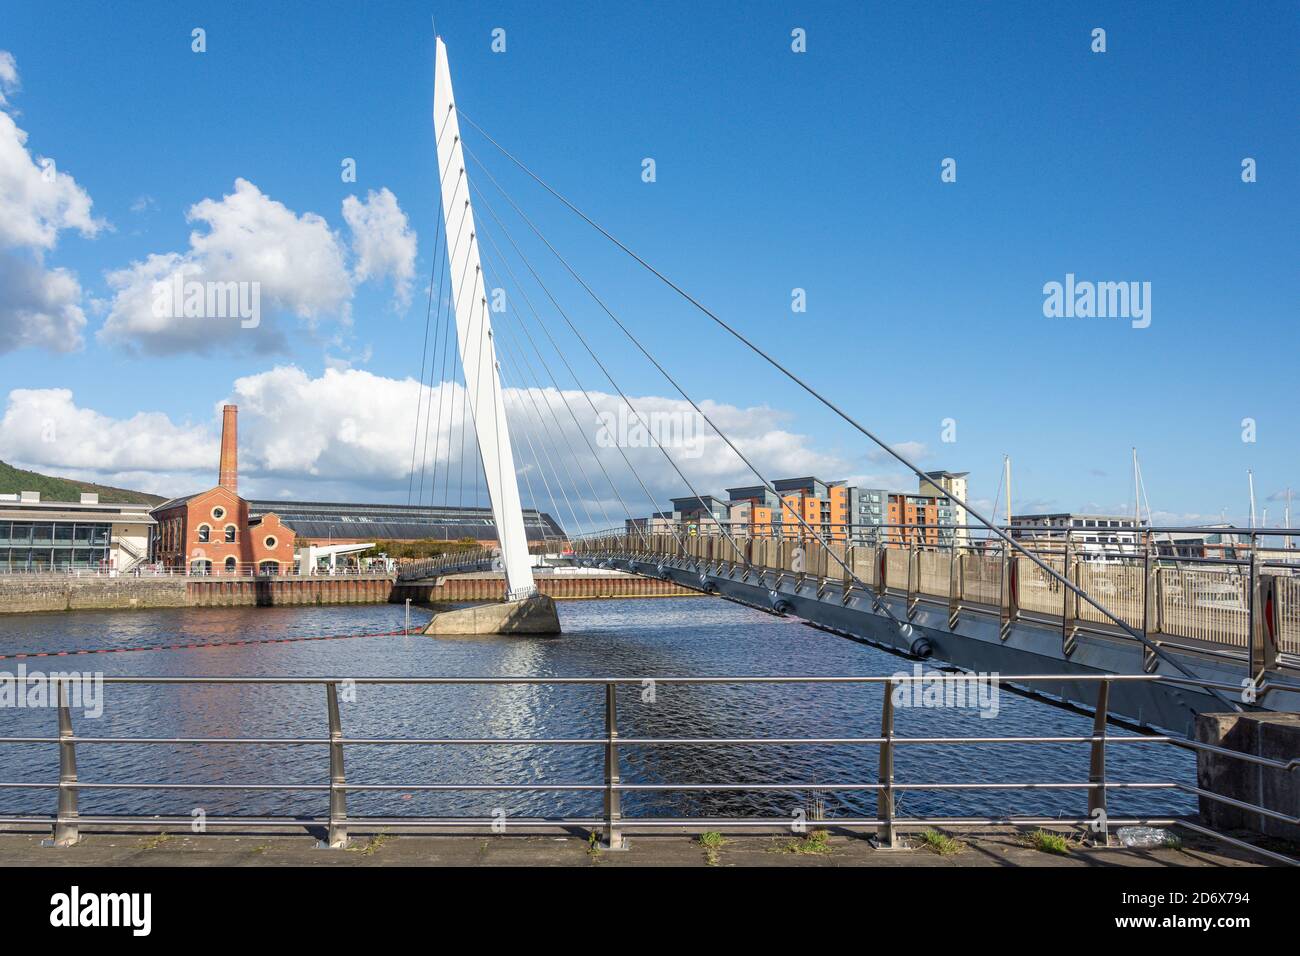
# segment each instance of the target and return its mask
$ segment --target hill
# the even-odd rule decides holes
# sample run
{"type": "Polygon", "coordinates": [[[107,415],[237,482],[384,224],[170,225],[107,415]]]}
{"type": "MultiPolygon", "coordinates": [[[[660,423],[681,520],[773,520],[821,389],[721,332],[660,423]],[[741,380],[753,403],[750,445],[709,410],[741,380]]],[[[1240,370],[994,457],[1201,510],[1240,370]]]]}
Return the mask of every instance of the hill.
{"type": "Polygon", "coordinates": [[[35,472],[16,468],[0,460],[0,493],[17,493],[23,491],[40,491],[43,500],[78,501],[81,493],[89,492],[98,493],[103,502],[123,503],[158,504],[168,499],[159,496],[87,482],[43,475],[35,472]]]}

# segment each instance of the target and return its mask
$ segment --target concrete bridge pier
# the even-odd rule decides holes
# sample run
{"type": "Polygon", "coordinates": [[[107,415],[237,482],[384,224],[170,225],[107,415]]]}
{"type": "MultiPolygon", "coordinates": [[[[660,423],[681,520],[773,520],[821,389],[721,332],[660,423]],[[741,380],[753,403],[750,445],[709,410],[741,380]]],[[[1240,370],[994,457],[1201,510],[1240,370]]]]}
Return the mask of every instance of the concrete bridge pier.
{"type": "Polygon", "coordinates": [[[1207,826],[1221,831],[1246,830],[1300,844],[1300,713],[1247,712],[1243,713],[1202,713],[1197,716],[1195,740],[1243,755],[1239,756],[1210,751],[1197,751],[1198,787],[1202,790],[1268,810],[1266,815],[1203,796],[1199,799],[1200,818],[1207,826]]]}
{"type": "Polygon", "coordinates": [[[547,595],[536,593],[523,599],[474,606],[435,614],[422,633],[432,636],[462,636],[504,634],[526,636],[553,636],[561,633],[555,601],[547,595]]]}

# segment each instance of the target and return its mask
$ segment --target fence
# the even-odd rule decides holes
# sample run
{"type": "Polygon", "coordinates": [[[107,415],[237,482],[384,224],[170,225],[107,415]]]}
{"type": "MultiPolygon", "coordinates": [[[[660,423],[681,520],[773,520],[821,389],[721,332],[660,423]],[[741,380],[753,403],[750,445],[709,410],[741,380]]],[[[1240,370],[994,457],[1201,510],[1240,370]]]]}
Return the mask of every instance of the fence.
{"type": "Polygon", "coordinates": [[[1242,551],[1249,557],[1212,559],[1162,556],[1151,533],[1124,553],[1102,553],[1076,548],[1070,540],[1028,543],[1035,557],[1102,606],[1094,607],[1030,558],[993,539],[938,545],[855,544],[856,533],[821,541],[784,534],[724,534],[716,528],[709,532],[637,535],[609,531],[589,536],[573,544],[578,554],[590,556],[638,556],[647,561],[679,559],[848,581],[879,590],[883,572],[886,591],[948,602],[951,606],[1008,608],[1012,616],[1027,612],[1048,618],[1063,619],[1078,627],[1111,627],[1118,621],[1141,634],[1249,652],[1252,626],[1269,655],[1300,656],[1300,553],[1274,552],[1286,560],[1267,560],[1253,543],[1242,551]]]}
{"type": "MultiPolygon", "coordinates": [[[[207,828],[322,827],[331,847],[345,846],[350,827],[356,830],[429,829],[449,831],[496,826],[500,817],[422,817],[348,818],[348,794],[362,791],[588,791],[604,796],[601,816],[516,821],[517,826],[579,827],[604,834],[605,847],[621,848],[625,830],[789,827],[791,820],[753,817],[701,818],[623,817],[622,795],[638,791],[855,791],[875,794],[875,816],[811,818],[809,825],[873,831],[881,846],[895,846],[900,832],[935,826],[993,825],[1086,827],[1095,841],[1108,841],[1110,827],[1125,825],[1183,825],[1286,864],[1297,862],[1175,816],[1120,818],[1107,815],[1107,794],[1124,790],[1179,791],[1295,824],[1298,818],[1171,780],[1115,781],[1106,779],[1107,755],[1111,747],[1173,746],[1293,772],[1296,765],[1175,736],[1110,733],[1105,719],[1111,686],[1120,681],[1157,681],[1208,686],[1208,682],[1155,675],[1072,677],[1097,686],[1093,733],[1073,736],[901,736],[895,729],[896,692],[913,681],[971,682],[970,675],[917,676],[657,677],[524,678],[520,677],[356,678],[354,684],[435,686],[446,685],[587,686],[600,695],[604,734],[589,737],[359,738],[345,736],[339,708],[339,680],[322,678],[103,677],[104,684],[198,685],[208,689],[241,685],[320,686],[325,696],[327,725],[319,737],[94,737],[75,733],[68,682],[58,682],[57,736],[0,737],[0,746],[39,744],[59,748],[59,780],[46,782],[0,782],[0,789],[53,790],[57,803],[54,814],[0,816],[0,824],[52,825],[56,845],[75,844],[83,829],[119,825],[146,827],[189,826],[191,819],[146,815],[80,815],[78,795],[89,790],[314,792],[329,795],[326,817],[206,817],[207,828]],[[621,737],[618,727],[618,685],[642,688],[649,679],[660,685],[884,685],[877,733],[869,736],[819,737],[621,737]],[[875,779],[842,781],[748,781],[624,783],[621,773],[620,747],[699,747],[763,746],[874,746],[879,751],[875,779]],[[325,749],[329,758],[318,783],[159,782],[140,779],[122,783],[84,781],[77,774],[78,749],[113,744],[156,746],[313,746],[325,749]],[[557,783],[456,781],[360,782],[347,780],[345,755],[351,747],[516,747],[528,745],[598,748],[603,755],[603,779],[557,783]],[[915,782],[896,779],[896,749],[914,745],[994,748],[1010,745],[1087,744],[1090,756],[1088,780],[1061,781],[1048,778],[1014,782],[915,782]],[[1045,789],[1080,792],[1079,813],[1069,817],[1020,817],[1006,814],[932,818],[899,815],[898,796],[908,791],[1021,791],[1045,789]]],[[[1060,680],[1059,674],[1001,677],[1004,683],[1023,685],[1060,680]]]]}

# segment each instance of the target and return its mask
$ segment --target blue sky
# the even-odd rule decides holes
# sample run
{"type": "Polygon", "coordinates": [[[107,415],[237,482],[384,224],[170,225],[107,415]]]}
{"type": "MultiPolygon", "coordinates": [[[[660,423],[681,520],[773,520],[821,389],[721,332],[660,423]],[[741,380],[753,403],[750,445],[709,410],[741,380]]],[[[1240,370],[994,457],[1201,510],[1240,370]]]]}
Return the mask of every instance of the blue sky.
{"type": "MultiPolygon", "coordinates": [[[[924,467],[972,471],[972,497],[992,498],[1004,453],[1013,456],[1015,509],[1114,509],[1131,503],[1130,446],[1138,446],[1152,508],[1167,520],[1244,519],[1248,467],[1272,523],[1281,523],[1280,492],[1300,485],[1300,456],[1294,439],[1297,269],[1297,23],[1295,3],[1182,3],[608,4],[604,3],[129,5],[133,16],[95,4],[6,4],[0,39],[18,71],[6,103],[32,157],[49,156],[93,202],[91,231],[65,217],[53,244],[0,251],[77,277],[84,320],[80,347],[67,351],[45,340],[0,351],[0,457],[39,468],[184,493],[207,478],[220,402],[241,402],[246,489],[259,494],[403,501],[413,421],[398,384],[418,374],[437,212],[430,14],[448,45],[460,109],[649,260],[888,439],[916,450],[924,467]],[[158,350],[136,327],[110,336],[116,289],[105,276],[156,255],[184,255],[213,225],[186,212],[235,193],[237,179],[289,212],[295,229],[314,215],[336,240],[349,285],[318,302],[324,279],[305,292],[314,315],[272,314],[257,333],[228,336],[215,351],[158,350]],[[1070,273],[1082,280],[1150,282],[1151,326],[1135,330],[1126,318],[1045,318],[1043,286],[1070,273]],[[413,262],[396,253],[359,278],[356,237],[342,204],[388,190],[407,225],[375,240],[418,243],[413,262]],[[34,441],[33,415],[58,421],[57,440],[34,441]],[[940,162],[956,159],[957,182],[940,182],[940,162]],[[807,30],[807,53],[791,52],[793,28],[807,30]],[[807,312],[791,312],[792,288],[806,289],[807,312]],[[341,182],[340,162],[356,159],[357,182],[341,182]],[[191,52],[193,28],[206,30],[207,52],[191,52]],[[1091,52],[1093,28],[1106,29],[1106,52],[1091,52]],[[1257,182],[1242,182],[1243,158],[1257,161],[1257,182]],[[506,52],[491,51],[492,29],[506,30],[506,52]],[[956,419],[956,443],[940,440],[945,418],[956,419]],[[643,158],[655,159],[656,182],[641,181],[643,158]],[[1241,440],[1245,418],[1256,422],[1255,442],[1241,440]]],[[[518,175],[474,132],[465,140],[587,279],[697,397],[735,407],[721,414],[776,478],[799,468],[911,487],[897,469],[518,175]]],[[[524,246],[631,396],[674,396],[535,242],[524,246]]],[[[683,462],[705,491],[745,482],[744,471],[721,451],[683,462]]],[[[678,486],[659,461],[646,457],[656,495],[678,486]]],[[[587,385],[608,388],[588,361],[578,367],[587,385]]]]}

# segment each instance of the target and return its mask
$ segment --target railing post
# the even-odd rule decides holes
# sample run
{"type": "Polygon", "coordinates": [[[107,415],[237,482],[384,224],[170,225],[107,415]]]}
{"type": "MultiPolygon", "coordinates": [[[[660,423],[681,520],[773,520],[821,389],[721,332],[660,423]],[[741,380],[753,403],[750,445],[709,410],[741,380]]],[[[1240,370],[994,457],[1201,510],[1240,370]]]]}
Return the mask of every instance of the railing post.
{"type": "Polygon", "coordinates": [[[57,804],[58,810],[53,832],[52,846],[67,847],[79,843],[77,773],[75,743],[70,711],[68,681],[59,681],[57,692],[58,696],[59,750],[60,760],[58,797],[57,804]]]}
{"type": "Polygon", "coordinates": [[[920,575],[919,562],[919,548],[914,538],[909,549],[908,560],[906,612],[909,621],[914,616],[919,598],[919,579],[920,575]]]}
{"type": "Polygon", "coordinates": [[[1108,705],[1110,680],[1100,680],[1094,722],[1090,761],[1088,815],[1091,821],[1090,826],[1094,845],[1108,845],[1109,833],[1107,816],[1106,765],[1106,742],[1108,705]]]}
{"type": "Polygon", "coordinates": [[[607,740],[605,754],[605,787],[604,808],[606,836],[603,848],[607,850],[621,850],[627,848],[619,826],[621,819],[621,792],[615,788],[620,784],[618,747],[616,683],[610,682],[605,685],[605,727],[607,740]]]}
{"type": "Polygon", "coordinates": [[[1152,631],[1153,581],[1153,566],[1150,545],[1150,540],[1148,535],[1143,552],[1143,572],[1142,579],[1143,583],[1142,632],[1144,638],[1148,637],[1152,631]]]}
{"type": "Polygon", "coordinates": [[[1011,553],[1011,547],[1004,543],[1000,580],[1000,639],[1005,640],[1009,637],[1012,625],[1017,620],[1019,612],[1018,599],[1018,558],[1011,553]]]}
{"type": "MultiPolygon", "coordinates": [[[[1062,653],[1069,659],[1075,648],[1077,633],[1077,613],[1078,597],[1072,589],[1063,584],[1062,627],[1062,653]]],[[[1063,569],[1062,576],[1066,582],[1076,583],[1077,572],[1074,555],[1068,535],[1064,547],[1063,569]]]]}
{"type": "Polygon", "coordinates": [[[894,703],[893,699],[895,684],[894,680],[887,680],[884,686],[885,693],[882,705],[881,738],[879,765],[879,782],[882,788],[877,791],[877,817],[879,821],[876,844],[879,848],[892,849],[896,848],[896,832],[894,822],[895,801],[894,796],[894,703]]]}
{"type": "Polygon", "coordinates": [[[337,849],[346,848],[348,841],[344,760],[341,724],[336,683],[330,681],[326,686],[329,729],[330,784],[329,819],[327,842],[328,847],[337,849]]]}
{"type": "Polygon", "coordinates": [[[1278,589],[1279,575],[1256,575],[1252,588],[1252,609],[1250,629],[1251,657],[1253,662],[1257,662],[1250,676],[1254,679],[1261,677],[1263,672],[1277,669],[1282,619],[1278,589]]]}
{"type": "Polygon", "coordinates": [[[955,545],[950,553],[950,563],[948,604],[949,608],[948,625],[950,630],[956,630],[961,610],[961,599],[962,585],[961,581],[962,567],[962,556],[955,545]]]}
{"type": "Polygon", "coordinates": [[[1253,680],[1260,676],[1263,668],[1263,657],[1260,636],[1261,630],[1258,610],[1259,586],[1258,538],[1252,535],[1249,563],[1249,574],[1247,591],[1248,611],[1247,621],[1248,663],[1248,672],[1247,677],[1253,680]]]}

